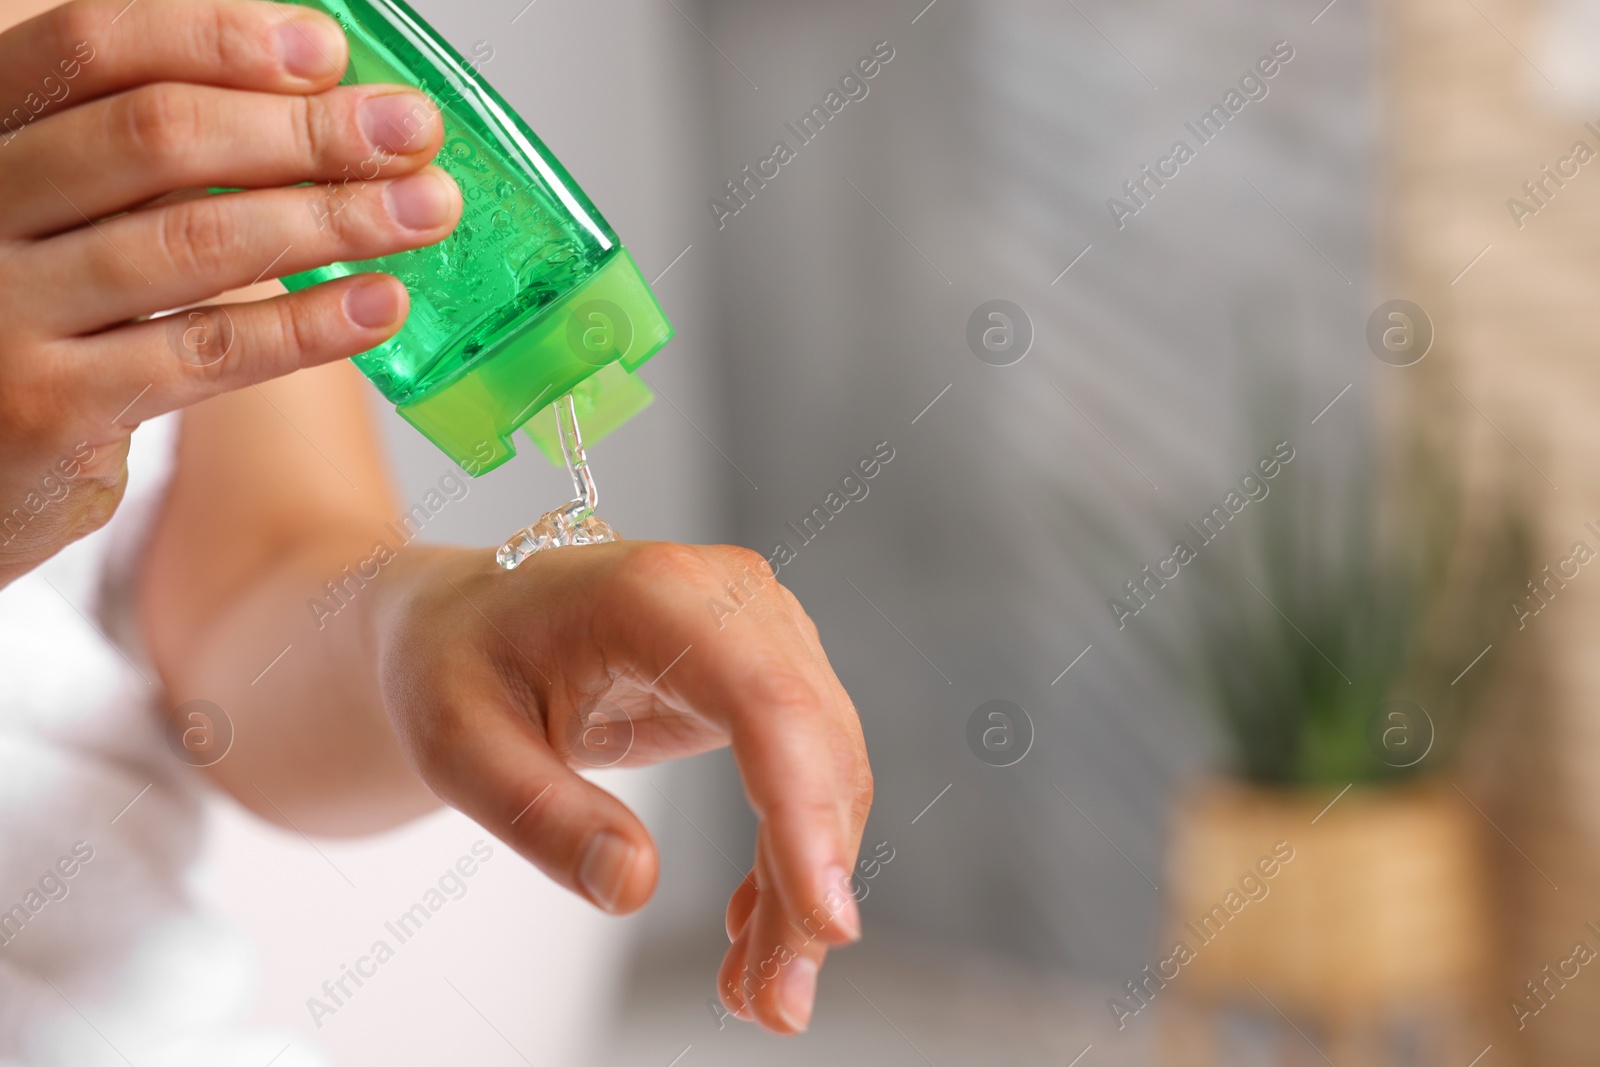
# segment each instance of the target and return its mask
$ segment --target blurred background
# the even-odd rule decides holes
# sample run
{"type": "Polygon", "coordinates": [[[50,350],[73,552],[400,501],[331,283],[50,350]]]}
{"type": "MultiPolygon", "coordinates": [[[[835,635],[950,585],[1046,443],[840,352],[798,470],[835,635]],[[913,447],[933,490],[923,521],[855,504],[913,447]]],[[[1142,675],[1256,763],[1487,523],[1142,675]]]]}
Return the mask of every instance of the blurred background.
{"type": "MultiPolygon", "coordinates": [[[[348,1006],[317,1021],[305,1003],[484,834],[451,813],[364,843],[305,841],[213,804],[215,846],[199,892],[255,945],[263,976],[255,1018],[318,1041],[339,1062],[612,1065],[1326,1063],[1592,1064],[1600,1050],[1600,911],[1596,616],[1600,587],[1578,545],[1600,553],[1592,333],[1600,175],[1600,6],[1588,0],[1213,1],[998,0],[608,0],[414,1],[540,133],[621,233],[679,331],[644,372],[658,402],[591,452],[607,519],[629,537],[793,547],[781,577],[805,603],[862,715],[879,788],[857,875],[869,937],[830,959],[811,1032],[781,1041],[723,1017],[713,998],[725,900],[751,855],[753,828],[727,753],[600,779],[639,809],[664,848],[661,889],[649,909],[624,921],[596,916],[498,846],[467,892],[348,1006]],[[874,451],[892,460],[808,542],[793,529],[874,451]],[[805,144],[794,130],[868,56],[879,69],[805,144]],[[730,191],[780,140],[796,152],[775,179],[730,191]]],[[[427,538],[489,545],[565,496],[564,477],[528,450],[429,523],[427,538]]],[[[407,502],[452,468],[375,396],[407,502]]]]}

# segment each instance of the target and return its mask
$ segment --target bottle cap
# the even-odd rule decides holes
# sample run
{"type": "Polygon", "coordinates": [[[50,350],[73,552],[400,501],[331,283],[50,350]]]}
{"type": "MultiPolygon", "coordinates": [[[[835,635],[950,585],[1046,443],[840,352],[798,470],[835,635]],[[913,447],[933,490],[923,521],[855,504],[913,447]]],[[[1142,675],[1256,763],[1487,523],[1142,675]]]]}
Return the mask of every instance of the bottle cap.
{"type": "Polygon", "coordinates": [[[515,454],[512,436],[521,427],[553,464],[564,464],[553,404],[571,391],[588,440],[598,440],[648,405],[654,396],[633,372],[672,338],[673,330],[627,249],[620,247],[597,272],[521,326],[498,339],[491,351],[461,359],[465,354],[449,353],[438,364],[456,369],[438,382],[425,382],[396,410],[473,477],[497,467],[515,454]]]}

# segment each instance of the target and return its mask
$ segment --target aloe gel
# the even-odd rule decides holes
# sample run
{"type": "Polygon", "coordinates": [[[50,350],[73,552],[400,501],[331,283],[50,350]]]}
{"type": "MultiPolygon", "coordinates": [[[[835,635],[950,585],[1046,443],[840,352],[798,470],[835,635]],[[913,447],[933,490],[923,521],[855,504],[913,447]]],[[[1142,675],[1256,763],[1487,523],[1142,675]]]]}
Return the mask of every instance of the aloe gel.
{"type": "Polygon", "coordinates": [[[563,460],[554,402],[570,393],[591,442],[647,406],[652,394],[632,373],[671,338],[673,330],[632,258],[587,196],[522,119],[437,32],[400,0],[292,0],[335,17],[349,39],[350,61],[343,83],[401,83],[422,91],[440,108],[444,144],[435,162],[461,186],[465,210],[455,232],[437,245],[370,260],[337,263],[282,279],[290,290],[373,269],[398,276],[412,294],[408,321],[396,336],[353,361],[407,420],[472,476],[491,470],[515,454],[511,436],[521,427],[554,463],[563,460]]]}

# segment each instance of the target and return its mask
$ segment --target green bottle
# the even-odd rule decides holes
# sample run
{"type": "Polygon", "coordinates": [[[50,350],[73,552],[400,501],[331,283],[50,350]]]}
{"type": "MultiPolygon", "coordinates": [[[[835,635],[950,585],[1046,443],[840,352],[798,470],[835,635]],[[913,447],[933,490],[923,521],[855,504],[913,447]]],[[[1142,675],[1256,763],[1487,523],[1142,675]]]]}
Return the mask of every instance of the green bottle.
{"type": "Polygon", "coordinates": [[[364,261],[338,263],[281,279],[290,290],[373,269],[400,277],[412,294],[408,321],[395,337],[353,360],[406,419],[473,477],[495,468],[513,455],[512,436],[520,426],[554,463],[564,462],[553,404],[570,392],[590,442],[604,435],[650,403],[652,393],[632,373],[671,338],[673,331],[633,259],[581,188],[515,112],[439,34],[401,0],[293,0],[335,17],[349,39],[350,59],[344,83],[403,83],[425,92],[440,108],[445,140],[436,162],[459,183],[465,207],[454,234],[435,246],[364,261]]]}

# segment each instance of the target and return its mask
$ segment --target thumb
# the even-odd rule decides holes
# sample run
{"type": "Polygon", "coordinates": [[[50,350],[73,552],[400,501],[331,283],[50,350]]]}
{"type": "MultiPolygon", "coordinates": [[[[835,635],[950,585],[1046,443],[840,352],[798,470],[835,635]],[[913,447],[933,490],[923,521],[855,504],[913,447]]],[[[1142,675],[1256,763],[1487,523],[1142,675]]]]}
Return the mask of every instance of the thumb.
{"type": "Polygon", "coordinates": [[[542,733],[520,710],[461,717],[469,726],[448,744],[434,747],[426,781],[442,799],[473,819],[554,880],[608,912],[622,915],[640,908],[652,895],[660,869],[655,843],[639,819],[620,799],[577,774],[551,749],[542,733]]]}

